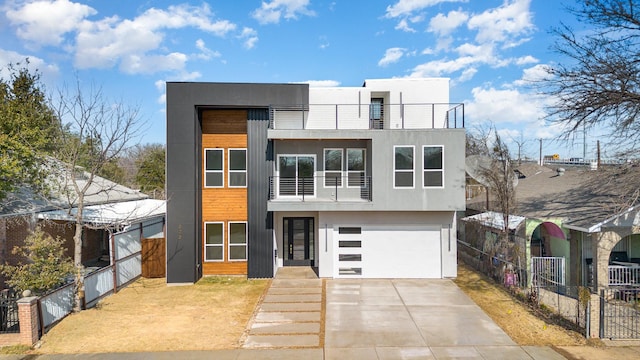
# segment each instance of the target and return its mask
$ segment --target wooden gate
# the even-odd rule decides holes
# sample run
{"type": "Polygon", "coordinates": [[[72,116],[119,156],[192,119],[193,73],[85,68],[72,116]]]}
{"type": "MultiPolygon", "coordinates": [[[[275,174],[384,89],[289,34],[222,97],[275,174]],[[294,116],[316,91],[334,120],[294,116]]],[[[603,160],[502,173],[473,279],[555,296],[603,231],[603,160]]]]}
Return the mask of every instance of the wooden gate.
{"type": "Polygon", "coordinates": [[[166,271],[165,262],[166,257],[165,246],[165,237],[160,238],[150,238],[142,239],[142,246],[141,250],[142,256],[142,277],[149,278],[160,278],[165,277],[165,269],[166,271]]]}

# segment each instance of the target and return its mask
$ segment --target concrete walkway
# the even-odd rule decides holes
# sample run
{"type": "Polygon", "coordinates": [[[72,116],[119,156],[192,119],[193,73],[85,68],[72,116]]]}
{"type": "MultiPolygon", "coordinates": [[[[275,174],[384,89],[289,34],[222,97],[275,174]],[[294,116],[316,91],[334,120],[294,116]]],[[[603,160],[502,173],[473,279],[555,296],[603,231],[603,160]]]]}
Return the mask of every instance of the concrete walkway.
{"type": "Polygon", "coordinates": [[[317,348],[322,347],[322,341],[324,294],[323,281],[308,267],[286,267],[279,270],[250,324],[248,334],[242,347],[248,349],[267,348],[317,348]]]}

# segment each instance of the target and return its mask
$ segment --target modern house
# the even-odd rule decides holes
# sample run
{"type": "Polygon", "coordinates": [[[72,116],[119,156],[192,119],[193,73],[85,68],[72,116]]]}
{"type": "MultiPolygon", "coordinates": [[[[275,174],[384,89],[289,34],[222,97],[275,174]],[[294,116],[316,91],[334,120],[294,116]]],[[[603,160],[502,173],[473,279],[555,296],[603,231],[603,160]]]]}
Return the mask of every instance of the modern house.
{"type": "Polygon", "coordinates": [[[315,88],[305,84],[230,83],[167,83],[167,283],[193,283],[204,275],[241,274],[253,278],[272,278],[279,267],[302,265],[315,267],[320,277],[405,278],[439,278],[456,276],[456,213],[465,209],[465,137],[463,104],[449,104],[449,80],[444,78],[367,79],[361,87],[315,88]]]}

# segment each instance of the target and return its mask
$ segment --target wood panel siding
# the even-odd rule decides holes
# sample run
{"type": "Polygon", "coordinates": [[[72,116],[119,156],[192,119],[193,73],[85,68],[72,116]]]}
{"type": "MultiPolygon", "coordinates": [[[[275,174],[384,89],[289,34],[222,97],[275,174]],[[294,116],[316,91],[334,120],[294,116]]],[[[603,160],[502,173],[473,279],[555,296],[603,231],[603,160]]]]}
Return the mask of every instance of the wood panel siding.
{"type": "Polygon", "coordinates": [[[240,262],[239,260],[235,262],[203,262],[203,275],[247,275],[247,261],[240,262]]]}
{"type": "Polygon", "coordinates": [[[202,124],[202,134],[247,134],[247,110],[203,110],[201,118],[202,124]]]}
{"type": "MultiPolygon", "coordinates": [[[[244,222],[248,221],[247,212],[247,188],[229,188],[228,170],[229,162],[229,149],[242,148],[247,148],[247,110],[204,110],[202,114],[202,137],[201,148],[203,162],[205,158],[204,149],[210,149],[214,148],[223,149],[224,163],[223,169],[224,187],[220,188],[205,188],[202,181],[202,199],[201,203],[202,209],[202,263],[203,275],[247,275],[247,261],[228,261],[228,222],[244,222]],[[204,258],[205,222],[224,222],[224,261],[216,262],[207,262],[204,258]]],[[[200,176],[204,179],[204,165],[200,176]]]]}

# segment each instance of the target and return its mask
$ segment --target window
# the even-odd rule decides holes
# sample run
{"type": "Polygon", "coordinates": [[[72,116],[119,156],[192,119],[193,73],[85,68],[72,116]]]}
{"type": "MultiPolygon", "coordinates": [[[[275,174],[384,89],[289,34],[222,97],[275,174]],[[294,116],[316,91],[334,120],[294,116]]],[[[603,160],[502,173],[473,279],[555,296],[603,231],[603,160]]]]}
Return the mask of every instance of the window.
{"type": "Polygon", "coordinates": [[[342,175],[343,153],[343,149],[324,149],[324,187],[342,187],[342,175]]]}
{"type": "Polygon", "coordinates": [[[414,188],[414,146],[394,146],[394,188],[414,188]]]}
{"type": "Polygon", "coordinates": [[[443,146],[423,146],[423,187],[443,187],[443,146]]]}
{"type": "Polygon", "coordinates": [[[224,261],[224,244],[223,223],[215,223],[211,222],[209,223],[205,223],[205,261],[224,261]]]}
{"type": "Polygon", "coordinates": [[[315,196],[315,155],[280,155],[278,161],[278,176],[279,196],[315,196]]]}
{"type": "Polygon", "coordinates": [[[224,162],[223,149],[205,149],[205,187],[224,187],[223,164],[224,162]]]}
{"type": "Polygon", "coordinates": [[[229,222],[229,261],[242,261],[247,260],[247,226],[246,222],[229,222]]]}
{"type": "Polygon", "coordinates": [[[347,149],[347,173],[348,181],[347,183],[348,187],[364,187],[365,185],[364,181],[365,173],[365,163],[366,159],[365,154],[366,149],[347,149]]]}
{"type": "Polygon", "coordinates": [[[383,98],[372,98],[371,101],[369,114],[370,118],[370,129],[383,129],[384,117],[384,109],[383,105],[384,101],[383,98]]]}
{"type": "Polygon", "coordinates": [[[229,158],[228,171],[229,175],[228,177],[229,187],[247,187],[247,168],[246,149],[228,149],[229,158]]]}

